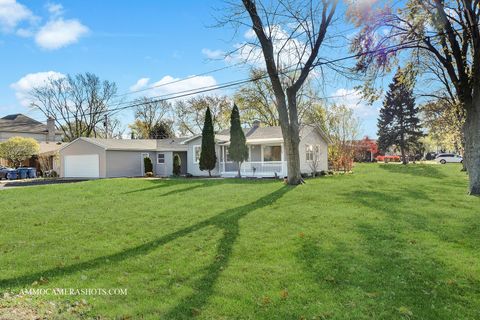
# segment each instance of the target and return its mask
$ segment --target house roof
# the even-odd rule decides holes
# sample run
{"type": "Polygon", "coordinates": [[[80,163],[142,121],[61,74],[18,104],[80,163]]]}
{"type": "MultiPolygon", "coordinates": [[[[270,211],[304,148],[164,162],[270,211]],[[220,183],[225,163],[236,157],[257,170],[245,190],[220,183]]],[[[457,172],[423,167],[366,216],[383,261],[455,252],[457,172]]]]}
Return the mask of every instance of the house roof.
{"type": "MultiPolygon", "coordinates": [[[[276,142],[283,141],[283,136],[282,131],[280,126],[272,126],[268,127],[261,127],[243,128],[247,143],[262,142],[276,142]]],[[[216,134],[216,138],[220,144],[228,144],[230,139],[230,129],[226,129],[221,131],[216,134]]],[[[329,144],[330,140],[325,133],[315,126],[311,126],[313,128],[321,135],[324,140],[329,144]]],[[[310,126],[306,126],[302,126],[301,131],[310,126]]]]}
{"type": "Polygon", "coordinates": [[[54,153],[58,151],[66,145],[69,143],[61,142],[39,142],[39,145],[40,149],[39,154],[47,154],[54,153]]]}
{"type": "Polygon", "coordinates": [[[88,138],[82,137],[78,139],[80,139],[91,143],[106,150],[136,150],[155,151],[157,147],[157,141],[154,139],[114,139],[92,138],[88,138]]]}
{"type": "Polygon", "coordinates": [[[168,138],[156,140],[157,142],[157,150],[162,151],[187,151],[187,146],[183,143],[190,138],[188,138],[182,137],[184,138],[168,138]]]}
{"type": "Polygon", "coordinates": [[[182,142],[187,138],[182,138],[152,139],[114,139],[92,138],[87,138],[83,137],[78,139],[80,139],[91,143],[106,150],[145,151],[155,151],[159,150],[164,151],[182,151],[188,149],[182,142]]]}
{"type": "MultiPolygon", "coordinates": [[[[243,128],[243,129],[247,142],[261,141],[272,140],[272,141],[277,140],[283,140],[283,136],[282,134],[281,127],[277,126],[272,126],[268,127],[261,127],[243,128]]],[[[230,140],[230,129],[226,129],[217,133],[216,136],[217,140],[227,142],[230,140]]]]}
{"type": "MultiPolygon", "coordinates": [[[[13,115],[8,115],[0,119],[0,131],[12,132],[35,133],[47,133],[47,125],[31,118],[22,114],[11,114],[13,115]]],[[[57,131],[56,133],[57,135],[62,134],[57,131]]]]}

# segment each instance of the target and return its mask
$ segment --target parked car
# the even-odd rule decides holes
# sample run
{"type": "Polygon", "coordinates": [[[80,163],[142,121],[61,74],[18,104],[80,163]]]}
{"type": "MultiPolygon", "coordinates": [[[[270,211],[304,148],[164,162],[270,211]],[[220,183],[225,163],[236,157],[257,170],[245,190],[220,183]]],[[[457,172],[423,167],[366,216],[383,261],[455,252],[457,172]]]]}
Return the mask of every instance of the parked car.
{"type": "Polygon", "coordinates": [[[440,155],[439,153],[435,159],[435,161],[436,161],[442,164],[451,163],[463,163],[463,159],[461,156],[451,153],[441,153],[440,155]]]}
{"type": "Polygon", "coordinates": [[[0,166],[0,180],[3,179],[11,179],[14,175],[15,177],[17,176],[16,172],[18,172],[14,169],[2,166],[0,166]]]}

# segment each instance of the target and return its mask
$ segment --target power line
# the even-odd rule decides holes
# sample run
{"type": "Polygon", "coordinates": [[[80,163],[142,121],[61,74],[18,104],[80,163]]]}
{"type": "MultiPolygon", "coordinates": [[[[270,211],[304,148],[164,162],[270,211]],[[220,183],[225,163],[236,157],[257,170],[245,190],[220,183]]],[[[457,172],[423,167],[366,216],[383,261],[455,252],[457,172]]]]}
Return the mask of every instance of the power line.
{"type": "Polygon", "coordinates": [[[235,64],[226,66],[212,70],[201,73],[183,78],[174,80],[145,88],[131,91],[121,94],[113,95],[116,97],[120,97],[133,94],[150,90],[169,85],[189,80],[195,78],[214,73],[227,69],[237,66],[244,63],[239,62],[235,64]]]}
{"type": "MultiPolygon", "coordinates": [[[[254,82],[259,80],[268,78],[269,74],[264,74],[263,76],[232,81],[227,82],[219,85],[214,85],[181,91],[158,96],[146,102],[136,102],[132,101],[118,104],[117,105],[127,104],[126,106],[113,108],[106,110],[90,113],[85,113],[84,116],[96,115],[101,114],[128,109],[143,105],[147,103],[153,103],[171,100],[199,94],[212,91],[236,86],[250,82],[254,82]]],[[[408,41],[404,43],[392,45],[386,47],[354,54],[331,60],[319,61],[316,63],[312,64],[311,69],[319,66],[332,64],[343,61],[381,52],[385,52],[391,50],[399,50],[411,44],[417,43],[421,41],[446,35],[448,32],[442,32],[442,33],[408,41]]],[[[286,74],[303,69],[298,67],[291,70],[279,71],[278,74],[286,74]]],[[[450,32],[454,32],[459,31],[458,29],[455,29],[450,32]]],[[[332,97],[326,97],[322,99],[327,99],[332,97]]],[[[228,66],[220,69],[228,68],[228,66]]],[[[183,79],[178,79],[177,82],[183,79]]],[[[69,116],[67,119],[70,120],[69,116]]]]}

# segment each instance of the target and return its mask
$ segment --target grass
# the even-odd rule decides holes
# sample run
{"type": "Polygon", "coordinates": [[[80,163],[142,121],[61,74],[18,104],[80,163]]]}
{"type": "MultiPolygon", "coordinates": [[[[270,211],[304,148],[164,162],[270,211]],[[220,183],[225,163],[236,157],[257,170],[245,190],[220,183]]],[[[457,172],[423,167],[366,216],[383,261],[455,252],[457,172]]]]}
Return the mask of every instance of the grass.
{"type": "Polygon", "coordinates": [[[357,166],[353,175],[317,178],[297,187],[288,187],[277,181],[111,179],[60,185],[21,188],[0,191],[0,292],[16,293],[27,288],[127,288],[128,295],[64,296],[44,295],[3,299],[3,308],[26,305],[40,310],[51,302],[60,310],[54,313],[56,318],[148,319],[325,319],[480,319],[480,198],[466,196],[467,179],[457,165],[428,165],[366,164],[357,166]]]}

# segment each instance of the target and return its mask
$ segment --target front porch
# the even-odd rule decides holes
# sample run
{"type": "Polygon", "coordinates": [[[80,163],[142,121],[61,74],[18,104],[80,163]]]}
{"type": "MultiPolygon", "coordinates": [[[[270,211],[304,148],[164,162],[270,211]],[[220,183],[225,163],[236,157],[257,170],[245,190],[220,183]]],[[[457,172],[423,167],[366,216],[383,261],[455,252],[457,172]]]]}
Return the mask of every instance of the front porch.
{"type": "MultiPolygon", "coordinates": [[[[249,154],[248,160],[242,163],[240,169],[241,175],[244,177],[282,177],[287,175],[287,163],[285,160],[285,153],[283,144],[248,144],[249,154]]],[[[220,163],[220,174],[224,177],[235,177],[238,173],[238,165],[229,158],[228,149],[228,145],[221,146],[220,163]]]]}

